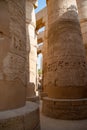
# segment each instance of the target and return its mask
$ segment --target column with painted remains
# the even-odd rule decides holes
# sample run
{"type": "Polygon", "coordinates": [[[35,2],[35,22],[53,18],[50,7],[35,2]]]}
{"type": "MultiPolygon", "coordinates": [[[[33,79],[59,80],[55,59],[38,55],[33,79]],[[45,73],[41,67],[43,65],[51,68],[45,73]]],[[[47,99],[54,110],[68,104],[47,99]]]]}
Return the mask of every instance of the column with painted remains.
{"type": "Polygon", "coordinates": [[[82,37],[78,17],[77,11],[76,2],[75,0],[49,0],[47,1],[48,11],[48,56],[47,73],[48,81],[47,86],[48,98],[44,98],[43,101],[43,105],[42,110],[45,115],[56,118],[65,119],[78,119],[87,118],[87,112],[86,108],[87,104],[87,67],[85,53],[83,45],[82,37]]]}
{"type": "Polygon", "coordinates": [[[10,130],[14,129],[17,130],[22,129],[29,130],[27,129],[34,130],[40,129],[39,126],[39,110],[38,105],[28,102],[26,104],[26,73],[25,69],[26,57],[26,33],[25,14],[25,0],[0,0],[0,130],[10,130]],[[32,106],[32,111],[31,109],[32,106]],[[33,115],[34,112],[34,117],[33,115]]]}
{"type": "Polygon", "coordinates": [[[26,3],[26,25],[27,35],[26,33],[27,39],[27,43],[26,41],[27,45],[27,62],[26,66],[27,72],[27,100],[31,100],[34,101],[38,99],[38,97],[36,97],[35,89],[36,87],[37,70],[36,66],[37,62],[37,37],[35,32],[36,24],[35,12],[34,7],[38,6],[36,4],[37,0],[27,0],[26,3]],[[34,6],[35,5],[37,6],[34,6]]]}
{"type": "Polygon", "coordinates": [[[87,56],[87,0],[75,0],[77,1],[78,13],[79,11],[78,15],[79,13],[79,17],[81,28],[83,38],[83,42],[85,46],[86,52],[86,58],[87,56]]]}

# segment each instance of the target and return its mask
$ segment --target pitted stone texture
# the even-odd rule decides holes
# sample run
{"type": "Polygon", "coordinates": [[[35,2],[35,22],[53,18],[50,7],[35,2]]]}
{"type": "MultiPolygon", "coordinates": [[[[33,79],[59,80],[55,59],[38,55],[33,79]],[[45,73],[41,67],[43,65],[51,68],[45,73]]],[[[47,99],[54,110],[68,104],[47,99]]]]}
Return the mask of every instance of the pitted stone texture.
{"type": "Polygon", "coordinates": [[[63,119],[66,120],[64,119],[70,120],[86,119],[85,118],[87,119],[87,99],[73,99],[75,100],[71,99],[57,99],[47,98],[43,98],[42,109],[43,114],[50,117],[59,119],[63,119]]]}
{"type": "Polygon", "coordinates": [[[7,111],[0,112],[0,130],[40,130],[40,125],[39,112],[39,108],[37,104],[31,102],[27,102],[26,104],[27,105],[21,108],[7,111]]]}
{"type": "Polygon", "coordinates": [[[86,98],[87,96],[87,67],[85,53],[84,49],[83,44],[80,26],[78,18],[77,10],[76,5],[76,1],[74,0],[56,0],[54,3],[54,0],[50,0],[49,2],[48,0],[48,54],[47,73],[47,87],[48,97],[53,98],[67,98],[65,99],[70,98],[74,99],[79,98],[86,98]]]}
{"type": "Polygon", "coordinates": [[[25,105],[25,87],[26,83],[25,70],[25,66],[26,48],[26,39],[25,20],[25,0],[0,0],[0,58],[1,56],[0,61],[0,110],[14,109],[15,108],[21,107],[25,105]]]}
{"type": "Polygon", "coordinates": [[[48,0],[48,4],[47,2],[48,8],[48,51],[47,72],[47,82],[46,89],[48,94],[48,98],[44,98],[43,101],[43,105],[42,109],[44,114],[51,117],[63,119],[80,119],[87,118],[87,101],[84,101],[85,98],[87,98],[87,66],[85,52],[84,48],[83,43],[78,15],[77,11],[76,0],[48,0]],[[76,103],[76,105],[72,104],[76,103]],[[66,101],[64,100],[67,99],[66,101]]]}

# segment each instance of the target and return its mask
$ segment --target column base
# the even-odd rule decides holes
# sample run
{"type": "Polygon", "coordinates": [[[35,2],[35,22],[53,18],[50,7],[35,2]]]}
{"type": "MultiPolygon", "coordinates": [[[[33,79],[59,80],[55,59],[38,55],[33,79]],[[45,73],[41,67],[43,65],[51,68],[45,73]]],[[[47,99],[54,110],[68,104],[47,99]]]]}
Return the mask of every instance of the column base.
{"type": "Polygon", "coordinates": [[[39,96],[42,101],[44,97],[48,97],[48,94],[45,92],[41,91],[40,93],[39,91],[39,96]]]}
{"type": "Polygon", "coordinates": [[[39,108],[37,104],[31,102],[27,102],[26,104],[27,105],[21,108],[12,110],[4,111],[0,112],[0,130],[40,130],[40,123],[39,112],[39,108]]]}
{"type": "Polygon", "coordinates": [[[70,120],[74,120],[87,119],[87,99],[54,99],[45,97],[44,99],[43,97],[42,110],[43,114],[50,117],[59,119],[70,120]]]}
{"type": "Polygon", "coordinates": [[[27,97],[26,100],[29,101],[37,103],[41,103],[40,102],[39,96],[33,96],[31,97],[27,97]]]}

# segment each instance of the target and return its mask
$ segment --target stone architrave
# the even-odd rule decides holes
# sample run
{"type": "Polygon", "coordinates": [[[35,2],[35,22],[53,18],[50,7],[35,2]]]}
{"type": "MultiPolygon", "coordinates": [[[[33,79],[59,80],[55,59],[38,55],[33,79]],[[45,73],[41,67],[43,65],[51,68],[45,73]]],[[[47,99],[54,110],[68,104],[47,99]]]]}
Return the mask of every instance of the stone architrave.
{"type": "Polygon", "coordinates": [[[79,17],[81,28],[83,38],[83,42],[85,46],[86,52],[86,58],[87,56],[87,0],[75,0],[77,1],[78,13],[79,11],[78,15],[79,13],[79,17]]]}
{"type": "Polygon", "coordinates": [[[26,33],[25,14],[25,0],[0,0],[0,130],[14,130],[12,129],[19,130],[38,130],[40,129],[39,118],[39,108],[37,104],[31,102],[27,102],[26,104],[26,71],[25,67],[26,59],[26,33]]]}
{"type": "Polygon", "coordinates": [[[78,16],[76,4],[76,0],[48,0],[47,4],[48,8],[48,54],[47,75],[48,81],[47,86],[48,98],[43,98],[43,103],[42,110],[45,115],[55,118],[64,119],[80,119],[87,118],[87,69],[86,58],[83,43],[80,26],[78,18],[78,16]]]}

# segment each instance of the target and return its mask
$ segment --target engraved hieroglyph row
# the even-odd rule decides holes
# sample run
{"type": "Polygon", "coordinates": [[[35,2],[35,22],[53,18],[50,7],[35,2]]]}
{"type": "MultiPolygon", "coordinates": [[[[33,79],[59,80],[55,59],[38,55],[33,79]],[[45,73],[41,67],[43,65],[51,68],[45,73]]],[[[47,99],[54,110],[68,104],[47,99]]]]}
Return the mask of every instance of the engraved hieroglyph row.
{"type": "Polygon", "coordinates": [[[18,130],[29,130],[27,129],[34,130],[40,130],[39,110],[39,108],[37,104],[30,102],[26,102],[26,71],[25,67],[26,63],[26,37],[25,10],[25,0],[0,0],[0,130],[13,130],[11,129],[18,130]]]}
{"type": "MultiPolygon", "coordinates": [[[[25,77],[25,63],[26,49],[25,38],[26,38],[24,34],[22,33],[25,33],[25,11],[23,7],[24,6],[21,6],[19,2],[17,4],[15,1],[11,1],[11,0],[9,2],[10,23],[9,25],[10,33],[9,31],[10,35],[11,36],[9,36],[11,40],[10,51],[9,49],[10,53],[8,53],[7,59],[6,61],[6,57],[4,63],[6,67],[6,64],[8,64],[9,72],[11,73],[15,68],[16,72],[14,72],[16,76],[15,78],[14,76],[14,79],[18,77],[17,76],[18,74],[20,78],[21,75],[22,78],[21,79],[25,86],[26,84],[26,80],[25,81],[22,79],[26,79],[23,77],[25,77]],[[10,65],[9,63],[10,61],[10,65]],[[14,69],[11,69],[12,68],[14,69]]],[[[21,2],[22,4],[24,3],[22,2],[21,2]]]]}
{"type": "MultiPolygon", "coordinates": [[[[55,90],[55,84],[57,88],[58,87],[61,87],[61,97],[63,96],[62,89],[63,86],[67,87],[68,86],[79,86],[83,84],[83,86],[86,86],[86,79],[85,81],[87,74],[86,75],[87,66],[85,60],[85,55],[84,48],[82,44],[82,40],[80,26],[79,24],[77,11],[76,7],[76,3],[74,0],[70,5],[70,1],[67,0],[67,2],[63,0],[62,1],[58,0],[55,4],[56,6],[55,10],[53,12],[52,11],[54,7],[51,2],[48,1],[48,10],[49,28],[48,50],[48,71],[50,72],[47,72],[48,75],[48,89],[51,89],[49,86],[49,85],[52,86],[52,90],[53,90],[53,85],[55,90]],[[56,8],[60,8],[60,11],[64,10],[64,13],[60,13],[55,20],[57,21],[53,21],[52,17],[56,16],[56,8]],[[55,73],[54,71],[50,71],[51,70],[50,67],[54,62],[57,62],[57,67],[55,73]],[[53,77],[53,81],[52,79],[51,77],[53,77]],[[51,16],[51,12],[53,13],[52,14],[51,16]],[[67,8],[62,8],[65,7],[67,8]],[[54,77],[52,76],[55,75],[54,77]],[[51,7],[51,10],[50,9],[51,7]]],[[[57,92],[56,94],[50,95],[50,93],[48,92],[50,96],[58,97],[57,92]]],[[[66,91],[66,97],[68,96],[66,91]]],[[[74,95],[73,97],[75,98],[74,95]]],[[[53,92],[55,93],[55,91],[53,92]]]]}
{"type": "Polygon", "coordinates": [[[85,115],[87,112],[87,84],[87,66],[85,53],[81,32],[80,25],[78,17],[77,9],[76,0],[55,0],[57,1],[52,0],[48,0],[47,2],[48,10],[48,52],[47,71],[47,82],[46,89],[48,93],[48,98],[44,98],[43,101],[43,105],[42,109],[44,114],[51,117],[63,119],[80,119],[87,118],[85,115]],[[77,100],[78,98],[79,102],[77,100]],[[74,100],[74,102],[71,101],[74,100]],[[75,105],[72,104],[76,103],[75,104],[75,105]],[[83,105],[83,107],[80,106],[83,105]]]}
{"type": "Polygon", "coordinates": [[[25,90],[26,82],[25,67],[26,49],[26,35],[23,34],[26,34],[25,25],[25,1],[23,0],[19,1],[21,0],[16,1],[14,0],[1,0],[0,3],[0,110],[17,108],[23,106],[25,103],[25,90]]]}

